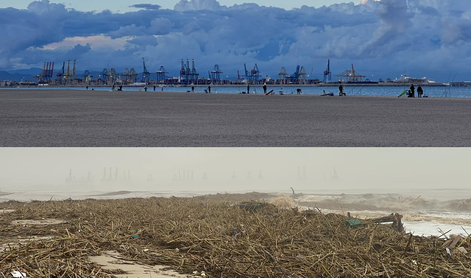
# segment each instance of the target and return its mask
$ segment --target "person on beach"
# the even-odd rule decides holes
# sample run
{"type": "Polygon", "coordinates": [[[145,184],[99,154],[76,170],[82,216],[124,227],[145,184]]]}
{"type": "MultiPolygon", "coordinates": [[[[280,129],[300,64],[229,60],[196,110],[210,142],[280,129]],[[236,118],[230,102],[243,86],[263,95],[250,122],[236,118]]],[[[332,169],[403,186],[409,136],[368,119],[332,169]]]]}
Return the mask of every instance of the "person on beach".
{"type": "Polygon", "coordinates": [[[265,82],[263,86],[264,94],[268,93],[267,92],[267,86],[265,82]]]}
{"type": "Polygon", "coordinates": [[[156,91],[156,86],[153,86],[154,92],[156,91]]]}
{"type": "Polygon", "coordinates": [[[250,92],[250,87],[251,86],[247,85],[247,94],[251,93],[250,92]]]}
{"type": "Polygon", "coordinates": [[[335,94],[333,93],[328,93],[324,90],[323,89],[323,94],[320,96],[332,96],[335,94]]]}
{"type": "Polygon", "coordinates": [[[86,90],[90,89],[88,88],[90,87],[86,86],[86,90]]]}
{"type": "Polygon", "coordinates": [[[417,89],[418,97],[421,98],[424,92],[423,91],[422,87],[419,85],[417,89]]]}
{"type": "Polygon", "coordinates": [[[115,89],[115,85],[113,83],[112,90],[113,92],[115,89]]]}
{"type": "Polygon", "coordinates": [[[211,93],[211,86],[208,86],[208,93],[211,93]]]}
{"type": "Polygon", "coordinates": [[[144,89],[146,93],[148,89],[147,84],[144,88],[144,89]]]}
{"type": "Polygon", "coordinates": [[[194,86],[192,86],[191,91],[194,92],[194,86]]]}
{"type": "Polygon", "coordinates": [[[415,97],[415,88],[413,84],[411,84],[410,89],[410,97],[415,97]]]}
{"type": "Polygon", "coordinates": [[[302,94],[302,92],[300,88],[297,89],[297,93],[298,95],[302,94]]]}
{"type": "Polygon", "coordinates": [[[346,93],[344,93],[343,88],[343,87],[341,84],[339,87],[339,96],[346,96],[346,93]]]}

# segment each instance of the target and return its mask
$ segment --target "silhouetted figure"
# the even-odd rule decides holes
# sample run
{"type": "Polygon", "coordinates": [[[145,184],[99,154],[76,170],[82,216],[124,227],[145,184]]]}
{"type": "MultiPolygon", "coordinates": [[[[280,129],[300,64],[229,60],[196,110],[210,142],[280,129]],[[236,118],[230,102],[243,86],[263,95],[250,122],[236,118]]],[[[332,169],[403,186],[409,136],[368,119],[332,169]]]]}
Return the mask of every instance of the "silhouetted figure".
{"type": "Polygon", "coordinates": [[[302,93],[301,89],[299,88],[298,87],[297,92],[298,95],[302,93]]]}
{"type": "Polygon", "coordinates": [[[112,86],[112,91],[116,90],[115,89],[115,85],[112,86]]]}
{"type": "Polygon", "coordinates": [[[422,97],[424,93],[422,87],[419,85],[417,89],[418,97],[421,98],[422,97]]]}
{"type": "Polygon", "coordinates": [[[154,91],[156,91],[156,86],[153,86],[154,91]]]}
{"type": "Polygon", "coordinates": [[[145,91],[146,93],[148,89],[148,87],[147,86],[144,87],[145,91]]]}
{"type": "Polygon", "coordinates": [[[122,91],[123,86],[122,85],[119,87],[119,91],[122,91]]]}
{"type": "Polygon", "coordinates": [[[408,97],[415,97],[415,88],[413,84],[411,84],[410,89],[410,96],[408,97]]]}
{"type": "Polygon", "coordinates": [[[193,93],[194,91],[194,87],[193,85],[191,89],[192,91],[193,93]]]}
{"type": "Polygon", "coordinates": [[[250,87],[251,86],[247,85],[247,94],[251,93],[250,92],[250,87]]]}
{"type": "Polygon", "coordinates": [[[88,88],[90,87],[86,86],[86,90],[90,89],[88,88]]]}
{"type": "Polygon", "coordinates": [[[208,86],[208,93],[211,93],[211,86],[208,86]]]}
{"type": "Polygon", "coordinates": [[[263,86],[264,94],[268,93],[267,92],[267,86],[265,83],[263,86]]]}
{"type": "Polygon", "coordinates": [[[341,84],[339,87],[339,96],[346,96],[346,94],[343,90],[343,86],[341,84]]]}

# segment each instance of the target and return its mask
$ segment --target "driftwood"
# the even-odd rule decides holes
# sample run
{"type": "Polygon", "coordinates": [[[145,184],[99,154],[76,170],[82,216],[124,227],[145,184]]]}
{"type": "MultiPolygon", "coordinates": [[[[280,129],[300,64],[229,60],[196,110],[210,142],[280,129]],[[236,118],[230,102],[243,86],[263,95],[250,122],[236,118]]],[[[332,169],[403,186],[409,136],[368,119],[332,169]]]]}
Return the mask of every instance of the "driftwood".
{"type": "MultiPolygon", "coordinates": [[[[0,252],[0,277],[10,277],[10,271],[21,271],[32,277],[112,277],[113,273],[102,269],[87,260],[89,255],[95,255],[107,250],[116,250],[125,258],[136,263],[151,265],[165,265],[182,273],[205,272],[207,277],[301,277],[471,277],[471,261],[465,253],[456,251],[470,248],[470,238],[444,239],[435,237],[425,238],[399,232],[388,225],[380,225],[372,221],[362,221],[362,225],[353,229],[346,226],[347,217],[336,214],[324,214],[317,210],[297,211],[282,209],[266,204],[255,210],[242,209],[235,203],[209,198],[136,198],[120,200],[108,200],[58,201],[4,204],[6,209],[15,209],[15,212],[0,216],[0,244],[10,243],[6,250],[0,252]],[[9,225],[14,220],[44,218],[64,219],[68,222],[54,225],[36,226],[9,225]],[[18,243],[18,236],[24,239],[32,236],[48,238],[18,243]]],[[[396,215],[388,220],[399,220],[396,215]]]]}
{"type": "Polygon", "coordinates": [[[375,223],[387,223],[392,222],[392,223],[391,227],[399,232],[403,232],[404,231],[404,227],[402,221],[403,216],[396,213],[395,214],[391,214],[387,216],[378,218],[371,219],[369,219],[375,223]]]}

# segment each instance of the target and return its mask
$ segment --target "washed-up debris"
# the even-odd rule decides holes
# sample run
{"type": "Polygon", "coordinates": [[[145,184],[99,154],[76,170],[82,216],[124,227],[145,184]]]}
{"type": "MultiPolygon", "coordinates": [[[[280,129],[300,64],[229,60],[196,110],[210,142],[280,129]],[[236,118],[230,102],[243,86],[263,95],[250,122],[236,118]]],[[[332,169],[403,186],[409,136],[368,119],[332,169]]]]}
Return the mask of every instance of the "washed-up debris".
{"type": "MultiPolygon", "coordinates": [[[[0,244],[14,237],[47,236],[54,230],[54,238],[32,241],[0,253],[0,277],[7,276],[14,270],[27,273],[29,277],[112,277],[113,273],[88,260],[89,256],[97,256],[108,250],[119,250],[120,255],[127,261],[149,266],[164,265],[179,272],[192,275],[196,270],[200,277],[297,277],[301,278],[324,277],[471,277],[471,261],[466,253],[458,250],[470,249],[470,238],[442,237],[420,237],[402,232],[378,220],[356,219],[361,223],[353,229],[346,225],[351,218],[336,214],[325,214],[317,210],[303,211],[279,208],[271,204],[260,202],[249,203],[205,198],[135,198],[115,200],[88,200],[68,202],[55,201],[28,203],[15,206],[15,212],[3,215],[0,219],[0,244]],[[13,220],[35,219],[64,219],[66,223],[36,226],[10,225],[13,220]],[[239,204],[249,205],[250,209],[240,208],[239,204]],[[446,247],[452,255],[447,254],[446,247]],[[131,235],[139,235],[136,239],[131,235]]],[[[394,220],[398,218],[395,214],[383,220],[394,220]]]]}
{"type": "Polygon", "coordinates": [[[358,219],[351,219],[346,221],[346,225],[349,227],[359,227],[361,225],[361,221],[358,219]]]}
{"type": "Polygon", "coordinates": [[[26,273],[25,273],[18,271],[13,271],[12,270],[11,275],[16,278],[21,278],[26,277],[26,273]]]}

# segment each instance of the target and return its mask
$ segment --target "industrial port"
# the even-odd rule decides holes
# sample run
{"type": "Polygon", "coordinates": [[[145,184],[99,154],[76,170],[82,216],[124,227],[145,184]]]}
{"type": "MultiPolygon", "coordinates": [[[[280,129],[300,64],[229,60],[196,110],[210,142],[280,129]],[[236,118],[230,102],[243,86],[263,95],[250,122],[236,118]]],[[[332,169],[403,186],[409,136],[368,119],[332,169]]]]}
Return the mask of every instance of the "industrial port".
{"type": "MultiPolygon", "coordinates": [[[[272,78],[267,75],[263,76],[256,62],[251,70],[244,63],[242,72],[237,69],[237,78],[229,79],[224,79],[221,67],[217,64],[205,74],[199,72],[196,67],[195,59],[180,59],[180,70],[177,75],[173,75],[162,65],[154,74],[148,69],[144,58],[142,58],[142,69],[126,68],[121,72],[114,68],[105,68],[101,71],[92,71],[86,70],[82,73],[77,72],[77,60],[64,62],[59,70],[55,70],[55,62],[44,62],[43,70],[35,76],[31,76],[31,80],[11,81],[0,81],[0,86],[53,86],[62,87],[89,86],[93,87],[106,86],[134,86],[138,87],[151,86],[203,86],[214,85],[227,86],[234,85],[238,86],[247,84],[254,85],[260,85],[264,84],[271,85],[296,86],[320,86],[340,84],[358,85],[395,85],[407,82],[426,85],[445,85],[426,78],[411,78],[404,75],[399,78],[373,81],[355,70],[354,65],[335,76],[338,80],[332,80],[331,60],[327,61],[326,69],[321,73],[322,79],[314,78],[313,68],[309,74],[304,66],[297,65],[293,73],[282,66],[276,78],[272,78]]],[[[465,83],[455,85],[470,85],[465,83]]]]}

